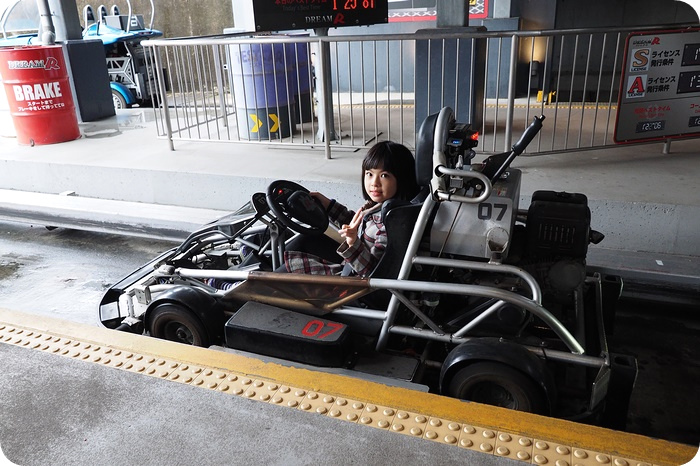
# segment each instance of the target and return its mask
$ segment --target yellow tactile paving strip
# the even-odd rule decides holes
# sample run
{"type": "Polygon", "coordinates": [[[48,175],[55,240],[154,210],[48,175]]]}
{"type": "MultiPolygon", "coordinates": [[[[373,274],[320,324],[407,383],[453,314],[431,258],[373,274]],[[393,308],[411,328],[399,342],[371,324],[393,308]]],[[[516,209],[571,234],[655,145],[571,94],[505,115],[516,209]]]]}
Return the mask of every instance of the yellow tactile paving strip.
{"type": "MultiPolygon", "coordinates": [[[[359,109],[361,107],[368,109],[389,109],[410,109],[414,108],[414,104],[384,104],[364,103],[359,102],[354,104],[342,104],[338,107],[345,108],[359,109]]],[[[580,103],[571,103],[571,109],[579,110],[583,108],[589,110],[596,110],[603,111],[609,108],[613,110],[617,109],[617,105],[600,104],[590,103],[583,105],[580,103]]],[[[512,108],[518,108],[522,109],[529,108],[534,112],[537,108],[552,109],[558,106],[556,102],[544,105],[539,102],[531,105],[521,104],[514,104],[512,108]]],[[[508,108],[508,104],[487,104],[485,108],[508,108]]],[[[560,109],[569,109],[569,102],[563,102],[557,107],[560,109]]]]}
{"type": "Polygon", "coordinates": [[[286,367],[223,352],[191,347],[160,340],[0,309],[0,342],[103,365],[130,372],[191,385],[368,426],[402,435],[407,435],[488,454],[510,458],[532,464],[598,466],[677,465],[687,463],[696,455],[697,448],[656,439],[486,406],[337,375],[286,367]]]}

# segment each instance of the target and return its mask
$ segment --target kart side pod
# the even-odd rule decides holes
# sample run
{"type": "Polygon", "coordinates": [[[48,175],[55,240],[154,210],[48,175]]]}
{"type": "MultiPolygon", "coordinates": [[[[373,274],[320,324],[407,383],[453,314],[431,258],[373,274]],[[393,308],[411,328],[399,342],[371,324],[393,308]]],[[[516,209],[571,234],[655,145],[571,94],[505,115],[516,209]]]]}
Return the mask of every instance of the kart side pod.
{"type": "Polygon", "coordinates": [[[227,322],[225,326],[226,347],[318,366],[335,367],[342,366],[350,353],[350,343],[348,327],[344,324],[287,310],[273,306],[249,301],[240,308],[227,322]]]}

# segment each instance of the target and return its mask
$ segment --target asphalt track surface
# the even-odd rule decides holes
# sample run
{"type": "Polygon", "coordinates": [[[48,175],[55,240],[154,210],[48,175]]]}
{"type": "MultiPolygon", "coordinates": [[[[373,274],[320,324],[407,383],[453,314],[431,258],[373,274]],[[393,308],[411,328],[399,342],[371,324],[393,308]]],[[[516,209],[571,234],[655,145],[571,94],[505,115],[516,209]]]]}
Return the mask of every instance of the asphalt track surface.
{"type": "MultiPolygon", "coordinates": [[[[43,227],[0,222],[0,307],[96,326],[100,326],[97,314],[97,303],[110,285],[159,253],[173,246],[171,242],[147,240],[116,235],[64,229],[49,230],[43,227]]],[[[610,343],[612,351],[637,355],[640,371],[635,391],[632,397],[627,431],[692,445],[700,442],[700,405],[693,401],[696,397],[696,389],[700,384],[700,319],[693,308],[646,301],[623,300],[610,343]]]]}

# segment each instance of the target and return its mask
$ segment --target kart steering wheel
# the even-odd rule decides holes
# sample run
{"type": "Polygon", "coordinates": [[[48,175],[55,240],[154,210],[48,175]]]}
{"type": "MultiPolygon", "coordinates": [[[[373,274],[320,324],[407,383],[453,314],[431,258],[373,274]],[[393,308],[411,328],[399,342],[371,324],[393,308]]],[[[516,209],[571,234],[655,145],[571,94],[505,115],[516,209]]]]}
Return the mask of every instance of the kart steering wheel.
{"type": "Polygon", "coordinates": [[[327,214],[321,203],[311,196],[308,190],[299,184],[285,180],[276,180],[269,185],[266,195],[266,199],[271,211],[283,224],[295,232],[311,235],[319,235],[325,232],[329,223],[327,214]]]}

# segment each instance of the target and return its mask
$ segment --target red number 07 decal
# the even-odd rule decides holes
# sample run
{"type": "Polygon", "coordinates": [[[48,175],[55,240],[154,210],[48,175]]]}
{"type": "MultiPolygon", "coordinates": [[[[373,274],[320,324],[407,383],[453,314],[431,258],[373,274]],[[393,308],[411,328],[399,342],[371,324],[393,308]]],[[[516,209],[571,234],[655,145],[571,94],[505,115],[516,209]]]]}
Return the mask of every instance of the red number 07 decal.
{"type": "Polygon", "coordinates": [[[319,339],[323,339],[343,328],[344,326],[343,324],[331,322],[327,322],[325,323],[319,320],[310,320],[302,330],[302,334],[309,337],[315,337],[319,339]],[[322,333],[321,332],[325,328],[331,328],[322,333]]]}

